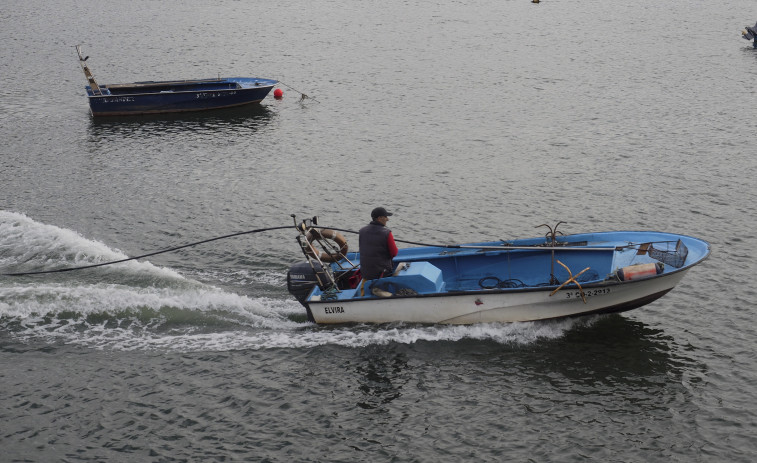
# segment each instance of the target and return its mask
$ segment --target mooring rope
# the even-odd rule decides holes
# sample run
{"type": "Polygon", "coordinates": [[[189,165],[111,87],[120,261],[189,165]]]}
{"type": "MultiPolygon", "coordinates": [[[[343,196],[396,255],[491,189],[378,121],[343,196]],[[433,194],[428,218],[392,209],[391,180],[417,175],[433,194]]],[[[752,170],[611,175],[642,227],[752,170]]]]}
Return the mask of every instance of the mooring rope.
{"type": "Polygon", "coordinates": [[[301,96],[301,100],[308,99],[310,99],[318,103],[320,103],[321,102],[312,97],[298,90],[279,80],[278,83],[300,94],[301,96]]]}

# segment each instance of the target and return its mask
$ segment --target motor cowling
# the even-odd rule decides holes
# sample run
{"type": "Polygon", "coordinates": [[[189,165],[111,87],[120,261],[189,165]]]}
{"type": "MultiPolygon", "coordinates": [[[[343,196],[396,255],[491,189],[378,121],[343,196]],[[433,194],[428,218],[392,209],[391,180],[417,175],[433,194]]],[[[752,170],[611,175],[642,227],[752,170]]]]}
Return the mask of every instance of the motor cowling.
{"type": "Polygon", "coordinates": [[[323,267],[320,263],[314,261],[312,264],[305,262],[298,263],[291,266],[287,274],[287,286],[289,293],[295,297],[299,302],[305,306],[305,302],[308,296],[314,287],[319,284],[319,280],[324,283],[328,281],[328,277],[323,267]]]}

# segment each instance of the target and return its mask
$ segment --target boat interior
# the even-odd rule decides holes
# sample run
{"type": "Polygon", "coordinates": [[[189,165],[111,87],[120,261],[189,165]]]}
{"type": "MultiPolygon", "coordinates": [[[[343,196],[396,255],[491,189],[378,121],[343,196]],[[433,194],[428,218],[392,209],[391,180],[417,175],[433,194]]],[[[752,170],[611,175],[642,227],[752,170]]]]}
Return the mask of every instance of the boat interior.
{"type": "MultiPolygon", "coordinates": [[[[617,241],[604,242],[602,246],[593,246],[586,241],[564,243],[567,248],[562,249],[531,247],[527,249],[492,249],[507,243],[498,242],[474,244],[461,248],[426,247],[401,249],[394,262],[398,262],[394,275],[371,281],[356,281],[354,269],[335,269],[339,292],[330,296],[339,300],[376,297],[369,290],[375,287],[394,295],[405,296],[458,292],[556,287],[566,283],[574,287],[576,282],[582,285],[612,281],[625,281],[651,277],[664,273],[669,273],[701,257],[697,255],[688,256],[688,249],[681,239],[642,244],[617,241]]],[[[355,252],[349,259],[355,265],[360,258],[355,252]]],[[[521,242],[520,245],[534,246],[536,242],[521,242]]]]}
{"type": "Polygon", "coordinates": [[[582,285],[612,280],[619,281],[624,276],[618,271],[624,269],[645,268],[645,278],[663,272],[664,266],[646,253],[640,254],[636,248],[616,250],[609,248],[589,251],[561,250],[447,250],[441,249],[436,253],[430,253],[427,249],[415,256],[411,251],[397,257],[399,263],[393,275],[376,280],[349,284],[346,278],[341,279],[340,293],[336,296],[338,300],[375,297],[369,289],[376,287],[393,295],[406,296],[441,293],[550,287],[557,287],[573,278],[582,285]]]}
{"type": "Polygon", "coordinates": [[[122,95],[138,93],[153,93],[199,91],[214,91],[239,89],[243,87],[239,83],[226,80],[191,80],[187,81],[144,82],[125,84],[113,84],[103,85],[100,87],[104,94],[108,91],[110,95],[122,95]]]}

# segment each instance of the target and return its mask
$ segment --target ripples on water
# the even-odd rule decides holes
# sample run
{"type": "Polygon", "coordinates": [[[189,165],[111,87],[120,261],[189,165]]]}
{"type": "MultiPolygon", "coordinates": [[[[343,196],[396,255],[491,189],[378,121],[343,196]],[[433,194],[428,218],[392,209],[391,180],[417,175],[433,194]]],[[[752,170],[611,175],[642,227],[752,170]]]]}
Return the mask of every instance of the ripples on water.
{"type": "MultiPolygon", "coordinates": [[[[420,459],[431,453],[442,460],[513,458],[547,460],[560,456],[572,459],[579,447],[584,458],[611,460],[621,452],[625,461],[643,460],[658,439],[665,443],[654,451],[674,460],[691,454],[691,435],[664,435],[665,427],[687,429],[703,412],[691,399],[699,395],[705,368],[684,355],[667,335],[615,315],[573,325],[565,336],[564,327],[540,328],[554,333],[538,342],[508,344],[457,334],[415,338],[408,344],[413,329],[398,328],[406,337],[392,336],[392,329],[311,330],[311,337],[328,336],[330,343],[292,349],[291,340],[306,337],[294,334],[285,348],[268,347],[262,356],[221,343],[217,351],[207,342],[201,351],[167,356],[168,345],[153,351],[87,353],[87,364],[71,361],[81,354],[74,346],[51,346],[46,354],[71,358],[42,371],[30,366],[19,383],[35,385],[12,397],[20,413],[15,420],[16,436],[33,441],[40,433],[49,435],[51,428],[32,428],[33,418],[53,411],[55,436],[38,454],[52,456],[56,440],[69,441],[77,432],[98,446],[81,445],[80,454],[113,458],[150,449],[151,458],[196,458],[214,455],[319,461],[352,461],[363,452],[379,459],[420,459]],[[502,436],[483,445],[476,442],[483,436],[502,436]],[[361,337],[371,340],[363,344],[349,341],[361,337]],[[557,421],[571,426],[553,426],[557,421]]],[[[524,331],[516,327],[500,327],[500,333],[524,331]]],[[[16,380],[10,378],[9,385],[16,391],[16,380]]],[[[15,354],[24,354],[24,343],[15,354]]],[[[491,328],[478,327],[483,334],[491,328]]]]}
{"type": "MultiPolygon", "coordinates": [[[[245,440],[218,439],[216,449],[231,454],[352,462],[355,450],[391,457],[400,449],[421,454],[432,448],[452,459],[573,455],[577,444],[585,457],[608,458],[619,452],[626,458],[642,458],[648,453],[638,445],[649,442],[650,419],[687,429],[705,411],[696,403],[711,371],[687,354],[691,347],[679,345],[669,334],[617,315],[560,322],[441,327],[404,325],[382,326],[315,327],[306,322],[298,304],[287,299],[239,295],[149,263],[131,262],[81,275],[59,277],[43,284],[28,276],[4,287],[2,304],[3,353],[28,356],[38,352],[65,359],[86,354],[86,362],[70,361],[40,370],[31,362],[18,386],[30,381],[36,386],[9,397],[24,414],[14,418],[16,433],[24,441],[51,430],[30,427],[35,416],[53,412],[60,425],[55,433],[66,444],[77,430],[109,450],[79,449],[82,454],[114,457],[151,448],[153,458],[191,458],[214,454],[206,442],[193,442],[191,435],[227,434],[230,427],[245,440]],[[498,440],[477,451],[476,438],[487,434],[519,436],[518,442],[498,440]],[[566,420],[581,431],[549,426],[554,422],[566,420]],[[75,426],[64,424],[73,417],[91,416],[75,426]],[[160,432],[145,423],[160,423],[160,432]],[[277,438],[284,429],[288,437],[283,441],[277,438]],[[312,417],[302,426],[302,413],[312,417]]],[[[1,213],[3,262],[23,260],[29,268],[50,268],[123,258],[121,253],[63,228],[42,224],[18,213],[1,213]]],[[[246,287],[282,286],[284,274],[273,271],[235,277],[246,287]]],[[[690,454],[686,436],[666,438],[662,455],[690,454]]],[[[39,453],[52,456],[55,437],[39,453]]],[[[223,280],[211,272],[197,276],[219,282],[223,280]]]]}
{"type": "Polygon", "coordinates": [[[407,325],[318,327],[307,324],[301,307],[284,291],[286,267],[299,258],[292,233],[259,234],[86,272],[0,280],[1,443],[8,460],[156,461],[237,460],[286,461],[754,461],[756,449],[754,331],[755,228],[753,80],[757,52],[738,36],[741,26],[754,23],[753,5],[745,0],[709,5],[684,0],[599,3],[515,0],[483,3],[413,1],[375,4],[293,3],[262,7],[252,2],[100,2],[96,7],[66,0],[57,3],[19,2],[1,12],[0,90],[0,272],[50,269],[119,259],[238,231],[289,224],[289,214],[318,215],[329,225],[357,229],[378,200],[397,212],[390,223],[399,239],[453,243],[534,236],[536,224],[567,220],[566,233],[605,229],[655,229],[693,234],[713,243],[713,256],[663,299],[629,314],[551,323],[452,327],[407,325]],[[243,75],[277,78],[316,98],[306,101],[286,86],[284,100],[266,99],[261,106],[209,114],[93,120],[88,114],[73,45],[82,43],[100,82],[243,75]]]}

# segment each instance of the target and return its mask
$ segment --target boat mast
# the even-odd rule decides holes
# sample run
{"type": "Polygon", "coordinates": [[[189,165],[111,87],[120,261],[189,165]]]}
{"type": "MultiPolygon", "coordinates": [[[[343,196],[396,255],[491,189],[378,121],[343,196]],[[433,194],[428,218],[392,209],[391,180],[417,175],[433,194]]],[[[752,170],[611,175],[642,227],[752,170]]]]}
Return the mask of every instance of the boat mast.
{"type": "Polygon", "coordinates": [[[81,52],[80,45],[75,46],[78,55],[80,64],[87,80],[92,90],[93,94],[98,95],[102,95],[101,90],[94,77],[87,65],[86,60],[90,57],[83,57],[81,52]]]}

